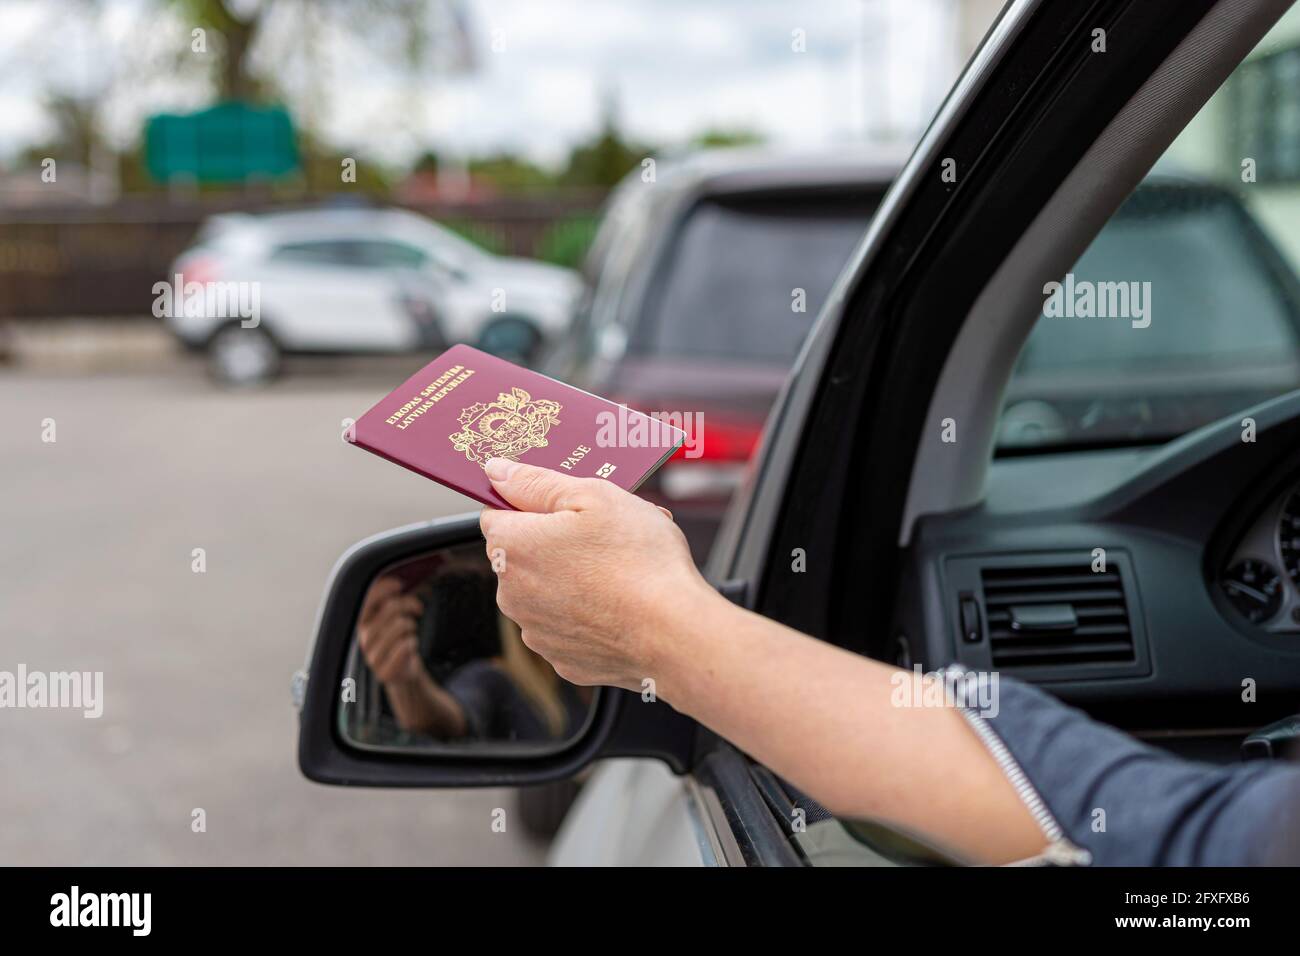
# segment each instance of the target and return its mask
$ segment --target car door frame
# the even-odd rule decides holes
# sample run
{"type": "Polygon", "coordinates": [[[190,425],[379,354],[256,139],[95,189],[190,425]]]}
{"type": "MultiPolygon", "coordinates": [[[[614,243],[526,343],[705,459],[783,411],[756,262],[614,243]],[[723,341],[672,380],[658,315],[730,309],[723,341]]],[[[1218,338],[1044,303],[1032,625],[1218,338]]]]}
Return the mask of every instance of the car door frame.
{"type": "MultiPolygon", "coordinates": [[[[734,501],[707,569],[713,579],[745,582],[746,607],[858,651],[842,627],[846,602],[831,600],[841,579],[868,564],[863,557],[873,548],[896,557],[906,491],[930,396],[969,309],[1000,261],[1111,118],[1214,2],[1103,0],[1079,6],[1020,0],[1007,7],[894,186],[805,344],[770,419],[749,479],[734,501]],[[1150,42],[1127,44],[1133,48],[1091,71],[1063,48],[1094,22],[1114,24],[1123,17],[1150,42]],[[794,547],[830,548],[797,577],[777,578],[794,547]],[[1086,79],[1106,87],[1067,114],[1059,99],[1086,79]],[[955,185],[942,182],[940,161],[947,156],[967,170],[955,185]],[[864,459],[892,442],[891,468],[870,470],[864,459]],[[874,494],[849,493],[848,477],[861,474],[874,494]],[[841,532],[846,526],[867,529],[855,548],[841,532]],[[997,221],[979,219],[996,202],[997,221]],[[1032,104],[1022,104],[1021,89],[1032,89],[1032,104]]],[[[863,581],[871,606],[888,605],[896,589],[893,577],[883,573],[877,581],[863,581]]]]}
{"type": "MultiPolygon", "coordinates": [[[[861,640],[861,620],[888,620],[910,480],[934,386],[980,291],[1092,143],[1214,3],[1210,0],[1102,0],[1076,5],[1016,0],[1002,14],[888,195],[805,344],[770,421],[746,487],[735,500],[709,565],[709,576],[732,601],[830,642],[880,657],[889,634],[875,644],[861,640]],[[1096,22],[1120,28],[1110,61],[1090,64],[1080,43],[1096,22]],[[808,550],[803,574],[780,574],[796,547],[808,550]],[[943,158],[953,158],[964,172],[951,184],[940,176],[943,158]],[[892,462],[888,469],[867,468],[876,454],[892,462]]],[[[322,782],[398,786],[453,786],[543,782],[567,774],[598,757],[626,755],[661,758],[700,790],[710,825],[734,841],[737,853],[726,861],[763,865],[793,865],[801,859],[760,792],[753,763],[716,735],[669,708],[644,706],[628,691],[602,691],[598,721],[603,729],[578,745],[584,751],[546,762],[415,763],[401,768],[368,764],[332,740],[330,718],[340,670],[324,668],[306,687],[299,755],[304,774],[322,782]]],[[[330,589],[314,659],[337,662],[350,632],[359,595],[330,589]]],[[[343,560],[375,562],[356,575],[355,593],[390,556],[378,553],[390,543],[381,540],[343,560]]],[[[405,544],[435,544],[426,528],[405,544]]]]}
{"type": "MultiPolygon", "coordinates": [[[[767,617],[858,652],[891,661],[896,639],[885,627],[865,639],[861,621],[891,620],[910,481],[934,389],[961,328],[981,291],[1086,151],[1216,2],[1102,0],[1077,6],[1018,0],[1005,8],[888,195],[806,342],[771,417],[746,485],[734,500],[707,568],[712,579],[727,581],[737,602],[767,617]],[[1112,38],[1111,60],[1093,60],[1086,41],[1099,26],[1112,38]],[[802,547],[807,563],[803,574],[786,573],[792,555],[802,547]],[[961,172],[955,184],[943,181],[943,159],[953,159],[961,172]],[[893,463],[887,470],[868,467],[882,455],[893,463]]],[[[734,770],[712,781],[731,831],[746,857],[758,862],[789,862],[766,849],[760,817],[772,819],[750,774],[734,770]]],[[[729,746],[703,729],[697,747],[697,776],[729,746]]]]}

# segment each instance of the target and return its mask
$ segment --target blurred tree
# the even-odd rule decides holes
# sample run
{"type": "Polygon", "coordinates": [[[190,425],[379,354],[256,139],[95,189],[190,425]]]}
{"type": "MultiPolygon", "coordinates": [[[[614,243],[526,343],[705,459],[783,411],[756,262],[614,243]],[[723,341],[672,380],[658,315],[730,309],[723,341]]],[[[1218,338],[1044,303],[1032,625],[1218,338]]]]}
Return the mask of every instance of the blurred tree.
{"type": "Polygon", "coordinates": [[[411,169],[411,173],[416,174],[427,174],[436,175],[439,168],[439,158],[436,153],[429,151],[424,151],[416,160],[413,164],[411,169]]]}
{"type": "MultiPolygon", "coordinates": [[[[278,18],[290,18],[302,27],[293,38],[298,45],[311,43],[314,31],[307,28],[326,19],[366,43],[380,60],[413,71],[435,69],[450,73],[473,68],[473,59],[463,18],[453,3],[427,0],[201,0],[155,0],[177,11],[184,20],[217,35],[210,49],[216,57],[215,83],[219,99],[257,100],[280,93],[277,76],[259,65],[254,52],[268,25],[278,18]]],[[[279,57],[274,58],[274,69],[282,65],[279,57]]]]}
{"type": "MultiPolygon", "coordinates": [[[[338,191],[343,159],[356,156],[363,151],[332,146],[317,137],[309,131],[300,131],[299,138],[304,185],[313,193],[330,193],[338,191]]],[[[394,180],[392,172],[377,164],[369,162],[358,162],[355,167],[356,181],[348,186],[347,192],[372,196],[386,196],[391,190],[394,180]]]]}
{"type": "Polygon", "coordinates": [[[624,141],[616,129],[605,127],[593,141],[575,146],[570,155],[567,167],[559,179],[562,184],[575,187],[588,186],[611,188],[650,154],[646,151],[624,141]]]}
{"type": "MultiPolygon", "coordinates": [[[[286,103],[298,130],[303,170],[301,184],[310,192],[335,192],[340,186],[339,160],[344,156],[356,160],[357,184],[364,191],[388,188],[388,175],[364,160],[365,148],[337,155],[322,148],[317,119],[330,92],[322,87],[319,55],[328,36],[344,33],[360,41],[368,56],[383,67],[405,75],[412,87],[426,93],[432,76],[469,71],[476,65],[460,0],[151,0],[176,13],[182,22],[208,31],[206,65],[218,100],[286,103]]],[[[409,116],[407,108],[396,106],[386,114],[391,117],[409,116]]]]}
{"type": "Polygon", "coordinates": [[[507,254],[508,248],[505,234],[498,226],[468,219],[450,218],[440,220],[439,224],[491,253],[499,255],[507,254]]]}
{"type": "Polygon", "coordinates": [[[255,5],[239,4],[248,8],[247,12],[238,12],[230,0],[163,0],[164,3],[176,8],[183,18],[198,28],[215,33],[214,48],[219,64],[216,81],[219,98],[252,101],[260,99],[264,92],[264,85],[252,72],[249,57],[258,33],[266,19],[271,3],[259,3],[255,5]]]}
{"type": "Polygon", "coordinates": [[[532,162],[511,153],[501,154],[474,159],[469,162],[469,170],[472,177],[495,187],[503,192],[521,192],[541,190],[553,187],[555,182],[554,176],[532,162]]]}
{"type": "Polygon", "coordinates": [[[53,128],[52,134],[44,141],[33,145],[23,151],[23,163],[36,163],[46,156],[87,167],[91,166],[97,152],[106,147],[98,119],[98,105],[95,99],[62,92],[54,92],[46,95],[41,102],[53,128]]]}
{"type": "Polygon", "coordinates": [[[566,168],[559,178],[560,183],[566,186],[611,188],[653,152],[647,147],[625,140],[620,129],[616,94],[611,91],[606,93],[603,102],[601,128],[593,140],[576,145],[571,151],[566,168]]]}
{"type": "Polygon", "coordinates": [[[85,198],[110,200],[117,190],[114,175],[117,158],[104,131],[102,93],[96,83],[113,74],[97,62],[97,69],[68,69],[68,62],[100,51],[95,46],[106,11],[106,0],[50,0],[49,5],[40,8],[25,37],[12,47],[12,55],[0,63],[0,83],[8,87],[15,77],[39,76],[47,79],[37,95],[46,119],[44,138],[19,150],[17,156],[21,166],[33,166],[50,157],[59,163],[62,181],[85,198]],[[39,42],[47,37],[58,37],[59,43],[39,42]]]}
{"type": "Polygon", "coordinates": [[[580,268],[599,225],[599,216],[587,213],[567,217],[551,224],[540,237],[532,253],[538,259],[571,268],[580,268]]]}
{"type": "Polygon", "coordinates": [[[690,146],[700,148],[723,148],[761,145],[765,141],[763,135],[754,131],[739,129],[707,129],[691,137],[690,146]]]}

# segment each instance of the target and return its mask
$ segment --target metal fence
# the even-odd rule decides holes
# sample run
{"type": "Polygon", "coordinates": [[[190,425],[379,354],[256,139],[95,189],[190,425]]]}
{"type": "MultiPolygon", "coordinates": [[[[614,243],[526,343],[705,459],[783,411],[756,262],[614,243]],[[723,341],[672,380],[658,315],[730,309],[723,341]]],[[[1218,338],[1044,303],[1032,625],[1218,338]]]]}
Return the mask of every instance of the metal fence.
{"type": "MultiPolygon", "coordinates": [[[[153,302],[152,284],[167,279],[169,263],[186,247],[205,218],[216,213],[232,211],[255,212],[318,206],[321,201],[292,203],[251,202],[245,197],[179,203],[163,197],[123,200],[108,206],[74,205],[0,209],[0,318],[147,314],[153,302]]],[[[577,265],[596,227],[601,196],[585,193],[533,198],[497,199],[464,204],[405,205],[476,241],[495,253],[541,258],[566,265],[577,265]]]]}

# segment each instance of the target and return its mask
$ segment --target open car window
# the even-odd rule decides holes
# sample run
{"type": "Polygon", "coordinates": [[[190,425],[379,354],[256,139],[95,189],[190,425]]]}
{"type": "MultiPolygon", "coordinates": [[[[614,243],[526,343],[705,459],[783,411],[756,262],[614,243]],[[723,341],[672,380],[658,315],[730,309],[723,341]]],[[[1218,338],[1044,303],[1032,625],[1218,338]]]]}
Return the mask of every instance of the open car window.
{"type": "Polygon", "coordinates": [[[1293,10],[1238,68],[1157,163],[1154,171],[1118,210],[1067,275],[1043,288],[1044,309],[1024,346],[1007,393],[998,434],[998,452],[1010,453],[1162,442],[1300,386],[1300,74],[1300,24],[1293,10]]]}

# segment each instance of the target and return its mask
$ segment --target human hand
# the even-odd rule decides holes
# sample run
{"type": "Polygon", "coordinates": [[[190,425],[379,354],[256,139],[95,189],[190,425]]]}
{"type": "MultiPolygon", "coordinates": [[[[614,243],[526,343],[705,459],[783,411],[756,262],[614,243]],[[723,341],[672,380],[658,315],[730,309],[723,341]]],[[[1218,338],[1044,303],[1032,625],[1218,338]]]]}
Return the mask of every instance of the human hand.
{"type": "Polygon", "coordinates": [[[401,689],[417,683],[424,674],[424,666],[419,655],[416,633],[418,620],[424,609],[423,601],[414,595],[402,593],[402,584],[397,578],[381,577],[371,585],[363,605],[358,626],[358,641],[367,664],[378,680],[390,689],[401,689]]]}
{"type": "Polygon", "coordinates": [[[580,685],[602,684],[640,690],[644,678],[657,679],[674,638],[674,623],[699,603],[717,596],[694,567],[685,537],[662,509],[602,479],[572,477],[552,470],[494,458],[485,469],[496,491],[521,512],[485,508],[480,519],[488,553],[499,576],[497,602],[503,614],[520,625],[523,643],[547,659],[562,678],[580,685]]]}

